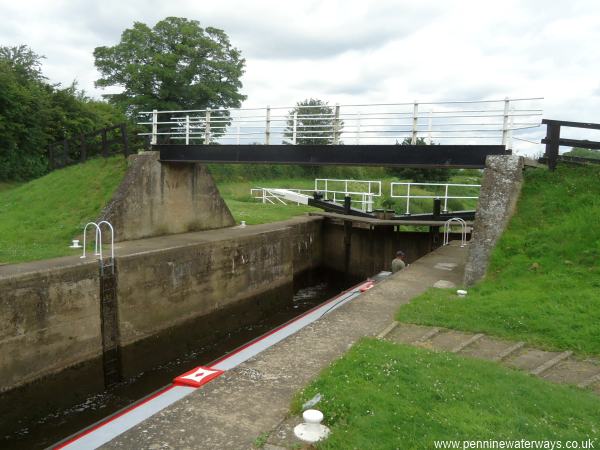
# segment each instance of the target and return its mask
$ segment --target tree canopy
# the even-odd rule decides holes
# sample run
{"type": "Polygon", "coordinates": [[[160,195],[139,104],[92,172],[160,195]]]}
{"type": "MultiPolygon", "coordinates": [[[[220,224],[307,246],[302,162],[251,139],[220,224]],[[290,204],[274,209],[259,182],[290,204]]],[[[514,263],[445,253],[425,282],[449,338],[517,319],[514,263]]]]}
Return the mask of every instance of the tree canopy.
{"type": "Polygon", "coordinates": [[[102,87],[118,86],[124,90],[117,94],[106,94],[105,97],[131,115],[143,110],[165,110],[219,108],[239,107],[245,98],[239,91],[242,86],[240,78],[244,72],[245,61],[239,50],[232,46],[226,33],[219,29],[211,27],[202,28],[198,21],[175,17],[167,17],[152,28],[142,22],[135,22],[133,27],[124,31],[118,44],[111,47],[98,47],[94,50],[95,64],[101,75],[95,86],[102,87]]]}
{"type": "Polygon", "coordinates": [[[294,121],[296,121],[296,145],[326,145],[333,144],[334,140],[334,128],[336,129],[338,138],[343,128],[343,121],[335,119],[335,108],[327,104],[327,102],[317,99],[310,98],[297,103],[295,107],[288,113],[287,125],[285,130],[284,137],[287,143],[292,143],[294,132],[294,121]]]}
{"type": "Polygon", "coordinates": [[[78,90],[75,83],[65,88],[48,83],[41,70],[42,57],[26,46],[22,45],[15,47],[0,47],[0,180],[33,178],[42,175],[48,170],[46,152],[48,144],[123,121],[125,117],[110,105],[87,98],[82,91],[78,90]]]}

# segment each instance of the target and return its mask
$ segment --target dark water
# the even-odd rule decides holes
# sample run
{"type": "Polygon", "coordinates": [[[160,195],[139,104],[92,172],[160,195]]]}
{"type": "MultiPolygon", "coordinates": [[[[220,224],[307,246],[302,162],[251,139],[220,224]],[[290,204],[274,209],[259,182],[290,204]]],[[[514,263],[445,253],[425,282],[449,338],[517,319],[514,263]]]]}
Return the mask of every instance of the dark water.
{"type": "Polygon", "coordinates": [[[282,302],[282,306],[256,322],[233,330],[223,330],[218,341],[197,346],[176,358],[128,378],[106,390],[87,396],[84,400],[65,408],[51,410],[45,405],[36,404],[36,395],[22,395],[22,403],[13,407],[35,412],[36,419],[19,419],[3,426],[5,430],[0,439],[0,449],[43,449],[125,407],[170,383],[174,377],[199,365],[205,365],[244,344],[332,297],[358,280],[345,280],[343,276],[321,271],[314,271],[294,281],[293,298],[282,302]]]}

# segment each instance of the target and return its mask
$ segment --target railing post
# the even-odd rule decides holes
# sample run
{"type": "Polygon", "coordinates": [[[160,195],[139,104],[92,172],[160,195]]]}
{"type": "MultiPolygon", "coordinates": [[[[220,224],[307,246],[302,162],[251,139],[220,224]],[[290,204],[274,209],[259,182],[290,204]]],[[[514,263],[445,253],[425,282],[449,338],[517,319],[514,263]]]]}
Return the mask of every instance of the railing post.
{"type": "Polygon", "coordinates": [[[120,125],[120,130],[122,138],[123,146],[123,150],[124,156],[126,159],[129,155],[129,143],[126,124],[125,125],[124,123],[120,125]]]}
{"type": "Polygon", "coordinates": [[[503,144],[505,148],[505,150],[508,143],[508,129],[509,107],[510,100],[507,96],[504,101],[503,125],[502,130],[502,146],[503,144]]]}
{"type": "Polygon", "coordinates": [[[417,132],[418,116],[418,104],[416,100],[414,101],[413,110],[412,132],[411,143],[411,145],[416,145],[417,143],[417,136],[418,130],[417,132]]]}
{"type": "Polygon", "coordinates": [[[207,145],[210,143],[210,137],[211,131],[210,126],[211,116],[211,112],[210,108],[207,108],[205,115],[205,133],[204,144],[207,145]]]}
{"type": "Polygon", "coordinates": [[[265,134],[265,145],[270,145],[270,136],[271,120],[270,118],[271,114],[270,107],[271,106],[267,105],[266,109],[266,113],[265,134]]]}
{"type": "Polygon", "coordinates": [[[514,110],[512,106],[510,108],[508,134],[508,149],[512,150],[513,148],[513,137],[514,117],[514,110]]]}
{"type": "Polygon", "coordinates": [[[186,115],[185,118],[185,144],[188,145],[189,145],[190,139],[190,120],[189,115],[186,115]]]}
{"type": "Polygon", "coordinates": [[[556,167],[558,155],[559,155],[559,149],[560,129],[561,125],[558,123],[551,122],[546,124],[547,128],[545,142],[546,142],[545,153],[545,157],[547,158],[549,170],[554,171],[556,167]]]}
{"type": "Polygon", "coordinates": [[[292,144],[295,145],[296,145],[297,141],[297,123],[298,113],[296,110],[293,115],[292,144]]]}
{"type": "Polygon", "coordinates": [[[341,105],[337,104],[335,106],[335,110],[333,126],[333,144],[335,145],[339,144],[339,138],[340,122],[339,124],[340,118],[340,106],[341,105]]]}
{"type": "Polygon", "coordinates": [[[405,215],[410,215],[410,205],[409,207],[410,199],[410,183],[408,183],[407,186],[406,211],[405,215]]]}
{"type": "Polygon", "coordinates": [[[428,144],[431,145],[432,145],[432,123],[433,111],[431,108],[429,112],[428,123],[428,144]]]}
{"type": "Polygon", "coordinates": [[[448,210],[447,206],[448,198],[448,193],[449,185],[447,184],[446,183],[445,188],[444,203],[444,207],[443,211],[445,214],[448,210]]]}
{"type": "Polygon", "coordinates": [[[158,123],[158,112],[155,108],[152,112],[152,128],[151,145],[156,145],[157,143],[158,123]]]}
{"type": "Polygon", "coordinates": [[[82,132],[80,135],[80,162],[85,162],[87,158],[87,156],[86,141],[85,136],[82,132]]]}

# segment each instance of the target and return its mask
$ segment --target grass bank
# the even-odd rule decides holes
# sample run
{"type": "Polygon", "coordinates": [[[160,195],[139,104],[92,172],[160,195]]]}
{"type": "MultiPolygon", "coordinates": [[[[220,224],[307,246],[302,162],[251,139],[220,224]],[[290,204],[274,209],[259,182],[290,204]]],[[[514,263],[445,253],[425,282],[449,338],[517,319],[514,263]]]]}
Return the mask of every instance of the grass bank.
{"type": "Polygon", "coordinates": [[[71,239],[81,233],[84,224],[96,218],[122,179],[126,166],[126,161],[121,157],[94,159],[82,164],[55,171],[36,180],[0,191],[0,263],[12,263],[70,255],[75,251],[68,248],[71,239]]]}
{"type": "Polygon", "coordinates": [[[396,316],[399,321],[428,325],[435,325],[475,332],[482,332],[515,340],[522,340],[535,345],[552,349],[569,349],[584,354],[600,355],[600,232],[600,167],[572,167],[560,166],[556,172],[538,170],[527,172],[517,212],[493,252],[488,275],[483,281],[470,289],[467,297],[458,299],[452,290],[432,289],[401,308],[396,316]]]}
{"type": "Polygon", "coordinates": [[[436,448],[435,441],[514,440],[555,440],[564,443],[568,440],[582,441],[600,438],[600,400],[591,393],[566,386],[557,385],[487,362],[370,339],[364,339],[353,347],[346,355],[331,366],[297,396],[293,404],[293,412],[300,414],[302,403],[320,393],[322,398],[317,407],[324,412],[327,425],[332,428],[332,435],[317,447],[324,449],[425,449],[436,448]]]}

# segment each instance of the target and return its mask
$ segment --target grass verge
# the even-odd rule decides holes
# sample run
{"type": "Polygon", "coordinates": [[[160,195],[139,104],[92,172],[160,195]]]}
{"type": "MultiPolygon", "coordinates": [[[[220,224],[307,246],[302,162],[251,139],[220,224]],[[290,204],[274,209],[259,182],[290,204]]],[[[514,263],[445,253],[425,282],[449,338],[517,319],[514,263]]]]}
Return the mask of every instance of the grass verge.
{"type": "Polygon", "coordinates": [[[525,374],[501,367],[493,363],[466,358],[447,353],[436,353],[425,350],[372,339],[363,339],[344,356],[327,369],[295,398],[292,406],[293,412],[300,414],[302,403],[320,392],[323,398],[317,407],[324,412],[326,424],[332,428],[332,435],[317,447],[325,449],[408,449],[435,448],[435,441],[446,440],[575,440],[598,439],[600,432],[600,400],[589,392],[566,386],[552,384],[525,374]]]}
{"type": "Polygon", "coordinates": [[[467,297],[458,300],[452,290],[431,289],[399,310],[397,317],[399,321],[487,333],[552,349],[569,349],[584,354],[600,355],[600,235],[600,167],[570,167],[561,166],[554,172],[537,170],[526,173],[526,179],[517,212],[493,252],[487,278],[470,289],[467,297]]]}
{"type": "Polygon", "coordinates": [[[19,186],[0,191],[0,263],[14,263],[69,255],[77,252],[68,248],[72,238],[80,234],[85,223],[96,218],[122,179],[126,166],[126,161],[121,156],[106,159],[98,158],[82,164],[55,171],[43,177],[19,186]]]}

